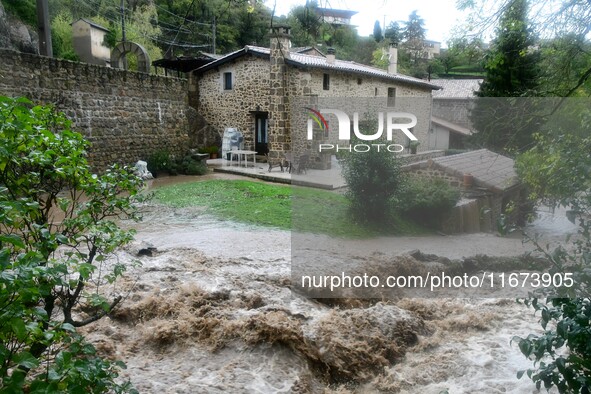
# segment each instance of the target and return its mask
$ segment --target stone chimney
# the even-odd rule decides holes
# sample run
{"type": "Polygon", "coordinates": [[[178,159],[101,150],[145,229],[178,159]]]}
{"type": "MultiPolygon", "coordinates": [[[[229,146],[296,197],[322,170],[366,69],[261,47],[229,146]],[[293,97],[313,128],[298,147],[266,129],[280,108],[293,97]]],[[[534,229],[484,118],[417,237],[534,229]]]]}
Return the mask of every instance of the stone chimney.
{"type": "Polygon", "coordinates": [[[291,29],[288,25],[276,25],[271,28],[270,32],[271,40],[270,45],[271,57],[282,57],[286,59],[290,59],[291,35],[290,33],[291,29]]]}
{"type": "Polygon", "coordinates": [[[280,157],[286,152],[291,151],[291,141],[289,121],[289,110],[288,87],[286,79],[287,70],[286,59],[290,59],[290,52],[291,42],[290,27],[285,25],[276,25],[271,28],[270,55],[270,65],[269,117],[268,140],[269,157],[280,157]]]}
{"type": "Polygon", "coordinates": [[[333,48],[331,47],[327,49],[327,51],[326,60],[328,64],[334,64],[336,59],[336,50],[333,48]]]}
{"type": "Polygon", "coordinates": [[[388,73],[391,74],[397,74],[397,45],[396,43],[392,43],[389,47],[389,58],[388,73]]]}

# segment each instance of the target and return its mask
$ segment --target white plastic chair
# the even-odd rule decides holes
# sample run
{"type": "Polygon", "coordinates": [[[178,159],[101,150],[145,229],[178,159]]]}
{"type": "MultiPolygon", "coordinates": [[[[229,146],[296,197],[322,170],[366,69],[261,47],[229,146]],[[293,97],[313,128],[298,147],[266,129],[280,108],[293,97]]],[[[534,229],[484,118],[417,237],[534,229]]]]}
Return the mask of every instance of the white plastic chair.
{"type": "Polygon", "coordinates": [[[240,164],[241,159],[240,154],[235,152],[235,151],[239,150],[239,147],[237,146],[233,146],[232,148],[231,146],[230,159],[231,165],[233,160],[234,160],[234,156],[236,156],[238,160],[238,164],[240,164]]]}

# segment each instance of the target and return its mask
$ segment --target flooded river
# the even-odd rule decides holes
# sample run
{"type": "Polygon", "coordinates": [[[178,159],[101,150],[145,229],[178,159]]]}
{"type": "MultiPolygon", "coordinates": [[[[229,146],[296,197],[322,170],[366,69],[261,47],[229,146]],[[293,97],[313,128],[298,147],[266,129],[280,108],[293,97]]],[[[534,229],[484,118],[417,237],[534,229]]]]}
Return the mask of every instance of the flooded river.
{"type": "MultiPolygon", "coordinates": [[[[138,231],[135,242],[117,255],[118,261],[141,260],[142,266],[131,270],[114,291],[126,295],[125,303],[113,315],[87,328],[89,337],[104,355],[124,360],[129,367],[124,373],[141,393],[498,393],[536,393],[535,387],[527,378],[517,379],[516,372],[532,366],[510,342],[514,335],[524,336],[542,331],[533,312],[509,299],[463,299],[339,300],[307,299],[291,292],[291,234],[286,231],[257,228],[210,218],[198,209],[173,209],[147,206],[144,222],[135,226],[138,231]]],[[[395,237],[388,241],[392,258],[410,258],[405,254],[415,249],[453,259],[480,254],[495,256],[516,256],[532,249],[531,244],[523,244],[519,237],[499,237],[492,234],[470,234],[457,236],[395,237]]],[[[530,230],[558,239],[571,228],[560,219],[543,216],[530,230]],[[563,230],[554,231],[553,221],[559,220],[563,230]]]]}

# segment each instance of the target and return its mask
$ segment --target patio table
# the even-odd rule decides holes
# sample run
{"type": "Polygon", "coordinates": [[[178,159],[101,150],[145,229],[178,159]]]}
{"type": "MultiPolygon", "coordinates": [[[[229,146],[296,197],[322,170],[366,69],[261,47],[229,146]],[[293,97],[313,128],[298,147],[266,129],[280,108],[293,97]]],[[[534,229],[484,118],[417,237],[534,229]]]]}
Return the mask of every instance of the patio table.
{"type": "Polygon", "coordinates": [[[233,154],[237,154],[238,156],[238,163],[239,167],[242,161],[242,157],[244,157],[244,166],[247,167],[248,165],[248,156],[252,156],[253,160],[253,165],[256,166],[256,151],[248,150],[232,150],[231,153],[233,154]]]}

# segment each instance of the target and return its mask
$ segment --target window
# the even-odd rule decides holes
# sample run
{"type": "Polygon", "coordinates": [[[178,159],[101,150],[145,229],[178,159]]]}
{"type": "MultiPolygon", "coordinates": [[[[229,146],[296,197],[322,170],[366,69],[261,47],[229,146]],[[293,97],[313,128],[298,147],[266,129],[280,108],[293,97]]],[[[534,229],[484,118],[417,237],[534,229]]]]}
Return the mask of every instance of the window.
{"type": "Polygon", "coordinates": [[[378,94],[378,89],[379,88],[375,87],[374,97],[375,95],[377,98],[378,94]]]}
{"type": "Polygon", "coordinates": [[[330,88],[330,75],[325,73],[324,75],[323,73],[323,90],[329,90],[330,88]]]}
{"type": "Polygon", "coordinates": [[[395,106],[396,88],[391,88],[391,87],[387,89],[389,90],[388,91],[387,106],[389,107],[393,107],[395,106]]]}
{"type": "Polygon", "coordinates": [[[226,72],[224,73],[223,74],[223,89],[226,90],[232,90],[233,88],[233,82],[232,73],[230,72],[226,72]]]}
{"type": "Polygon", "coordinates": [[[362,84],[362,78],[358,78],[357,80],[357,84],[360,85],[362,84]]]}

